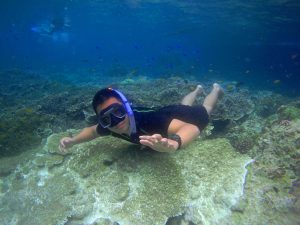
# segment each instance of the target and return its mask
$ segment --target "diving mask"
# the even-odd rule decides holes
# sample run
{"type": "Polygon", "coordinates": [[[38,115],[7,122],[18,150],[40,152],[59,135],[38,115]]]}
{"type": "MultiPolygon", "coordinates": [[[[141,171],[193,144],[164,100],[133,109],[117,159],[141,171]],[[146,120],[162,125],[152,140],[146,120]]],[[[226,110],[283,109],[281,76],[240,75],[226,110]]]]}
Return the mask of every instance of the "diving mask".
{"type": "Polygon", "coordinates": [[[124,120],[126,116],[126,111],[123,105],[122,105],[118,103],[115,103],[102,110],[100,113],[98,117],[98,121],[100,125],[104,128],[113,127],[115,126],[124,120]]]}

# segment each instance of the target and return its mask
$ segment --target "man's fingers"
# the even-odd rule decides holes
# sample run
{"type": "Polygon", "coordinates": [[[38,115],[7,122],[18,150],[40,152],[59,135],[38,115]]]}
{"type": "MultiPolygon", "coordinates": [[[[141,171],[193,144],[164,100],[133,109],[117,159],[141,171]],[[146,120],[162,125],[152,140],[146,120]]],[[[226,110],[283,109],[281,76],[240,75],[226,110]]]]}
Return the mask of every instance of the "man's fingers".
{"type": "Polygon", "coordinates": [[[65,148],[65,146],[63,142],[61,142],[59,146],[62,148],[65,148]]]}
{"type": "Polygon", "coordinates": [[[151,136],[149,136],[145,135],[141,136],[138,137],[142,140],[146,140],[150,141],[154,143],[158,143],[162,138],[163,137],[159,134],[155,134],[151,136]]]}
{"type": "Polygon", "coordinates": [[[151,147],[153,146],[153,143],[147,140],[140,140],[140,142],[141,144],[146,146],[151,147]]]}
{"type": "Polygon", "coordinates": [[[61,153],[64,153],[65,151],[65,149],[60,145],[58,146],[61,153]]]}
{"type": "Polygon", "coordinates": [[[140,140],[146,140],[150,142],[155,142],[155,139],[151,136],[140,136],[140,138],[139,136],[140,140]]]}
{"type": "Polygon", "coordinates": [[[149,139],[150,136],[142,135],[144,136],[139,136],[139,138],[145,140],[149,139]]]}
{"type": "Polygon", "coordinates": [[[67,148],[66,150],[68,144],[69,144],[70,141],[65,139],[62,139],[60,142],[59,146],[58,146],[60,151],[63,153],[66,153],[67,152],[67,148]]]}
{"type": "Polygon", "coordinates": [[[168,145],[168,139],[166,138],[162,138],[161,141],[162,144],[164,145],[168,145]]]}
{"type": "Polygon", "coordinates": [[[153,135],[152,136],[152,137],[159,141],[163,138],[162,137],[160,134],[155,134],[153,135]]]}
{"type": "Polygon", "coordinates": [[[143,141],[147,141],[152,144],[150,145],[153,146],[155,144],[161,144],[165,146],[166,145],[168,145],[168,139],[166,138],[161,138],[163,137],[159,134],[155,134],[151,136],[143,135],[144,136],[139,136],[140,140],[143,141]]]}
{"type": "Polygon", "coordinates": [[[59,151],[60,149],[62,152],[65,147],[63,143],[61,141],[58,147],[59,147],[59,151]]]}

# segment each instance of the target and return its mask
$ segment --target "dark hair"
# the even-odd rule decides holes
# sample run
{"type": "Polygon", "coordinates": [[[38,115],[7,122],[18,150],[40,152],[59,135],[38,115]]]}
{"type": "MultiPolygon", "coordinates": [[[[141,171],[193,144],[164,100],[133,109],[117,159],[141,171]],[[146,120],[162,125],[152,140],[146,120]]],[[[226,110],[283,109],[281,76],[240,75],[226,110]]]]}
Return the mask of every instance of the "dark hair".
{"type": "Polygon", "coordinates": [[[105,88],[100,90],[94,95],[92,103],[92,105],[95,112],[97,115],[97,111],[96,110],[99,105],[102,104],[108,99],[112,97],[114,97],[121,101],[122,101],[117,93],[112,90],[113,89],[107,88],[105,88]]]}

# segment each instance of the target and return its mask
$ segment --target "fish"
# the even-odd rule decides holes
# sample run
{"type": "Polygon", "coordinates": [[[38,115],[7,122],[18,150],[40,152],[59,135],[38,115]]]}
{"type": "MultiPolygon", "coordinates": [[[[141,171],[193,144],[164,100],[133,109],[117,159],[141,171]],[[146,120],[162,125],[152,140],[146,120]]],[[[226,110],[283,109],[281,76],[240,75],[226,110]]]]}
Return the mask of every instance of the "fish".
{"type": "Polygon", "coordinates": [[[274,84],[280,84],[281,82],[281,80],[277,79],[278,80],[274,80],[273,83],[274,84]]]}
{"type": "Polygon", "coordinates": [[[298,53],[294,53],[296,54],[291,55],[291,59],[294,60],[300,55],[298,53]]]}

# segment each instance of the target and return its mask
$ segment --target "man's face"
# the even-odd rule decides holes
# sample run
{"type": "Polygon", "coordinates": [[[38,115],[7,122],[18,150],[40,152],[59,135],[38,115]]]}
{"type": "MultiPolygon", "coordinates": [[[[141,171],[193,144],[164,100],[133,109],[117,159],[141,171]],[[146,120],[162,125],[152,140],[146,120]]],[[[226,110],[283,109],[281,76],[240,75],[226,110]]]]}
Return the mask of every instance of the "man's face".
{"type": "MultiPolygon", "coordinates": [[[[116,133],[120,134],[124,134],[124,133],[129,135],[129,122],[128,115],[126,115],[124,120],[123,120],[116,125],[112,127],[108,127],[109,130],[116,133]]],[[[117,99],[114,97],[112,97],[108,99],[103,103],[101,104],[97,107],[97,114],[100,114],[101,111],[106,109],[113,104],[117,103],[121,105],[123,104],[117,99]]]]}

